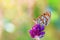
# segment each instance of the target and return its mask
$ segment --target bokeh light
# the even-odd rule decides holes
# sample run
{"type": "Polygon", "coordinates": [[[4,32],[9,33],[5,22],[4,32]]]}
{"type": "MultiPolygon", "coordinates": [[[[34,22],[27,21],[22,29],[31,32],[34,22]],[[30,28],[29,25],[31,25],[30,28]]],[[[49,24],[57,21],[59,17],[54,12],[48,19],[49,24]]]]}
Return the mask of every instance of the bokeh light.
{"type": "Polygon", "coordinates": [[[4,27],[5,31],[10,32],[11,33],[15,31],[15,25],[12,23],[5,23],[4,27]]]}

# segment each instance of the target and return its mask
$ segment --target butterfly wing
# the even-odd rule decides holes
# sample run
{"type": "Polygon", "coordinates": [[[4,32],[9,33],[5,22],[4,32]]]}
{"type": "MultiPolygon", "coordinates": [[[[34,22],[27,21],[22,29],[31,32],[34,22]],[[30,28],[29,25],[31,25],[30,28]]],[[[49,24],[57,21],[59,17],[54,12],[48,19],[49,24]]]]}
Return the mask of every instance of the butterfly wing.
{"type": "Polygon", "coordinates": [[[51,15],[50,12],[45,12],[47,13],[44,13],[36,19],[35,18],[34,23],[46,26],[46,24],[47,26],[50,20],[51,15]]]}

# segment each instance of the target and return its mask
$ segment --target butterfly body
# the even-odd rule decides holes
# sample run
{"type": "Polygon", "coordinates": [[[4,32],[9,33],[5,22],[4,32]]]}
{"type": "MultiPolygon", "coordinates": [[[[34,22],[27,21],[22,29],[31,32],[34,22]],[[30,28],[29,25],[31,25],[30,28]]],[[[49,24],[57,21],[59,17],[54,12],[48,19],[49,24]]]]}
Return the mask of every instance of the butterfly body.
{"type": "Polygon", "coordinates": [[[51,13],[50,12],[46,12],[44,13],[36,19],[33,21],[37,24],[44,25],[44,26],[48,25],[49,22],[51,17],[51,13]]]}

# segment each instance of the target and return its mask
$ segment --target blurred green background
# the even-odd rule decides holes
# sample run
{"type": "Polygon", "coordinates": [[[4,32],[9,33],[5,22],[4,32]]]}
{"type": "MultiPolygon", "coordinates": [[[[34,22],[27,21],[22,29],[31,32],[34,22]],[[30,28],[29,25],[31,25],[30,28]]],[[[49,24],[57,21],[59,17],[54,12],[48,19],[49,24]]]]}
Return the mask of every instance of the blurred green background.
{"type": "Polygon", "coordinates": [[[1,15],[0,20],[0,40],[33,40],[30,35],[29,32],[29,31],[32,27],[34,25],[33,20],[34,19],[41,15],[44,11],[46,7],[47,8],[48,7],[51,12],[51,19],[49,25],[45,27],[45,31],[46,33],[44,37],[40,39],[43,40],[60,40],[60,0],[0,0],[0,17],[1,15]],[[2,23],[1,21],[2,19],[2,23]],[[1,25],[2,25],[2,26],[1,27],[1,25]]]}

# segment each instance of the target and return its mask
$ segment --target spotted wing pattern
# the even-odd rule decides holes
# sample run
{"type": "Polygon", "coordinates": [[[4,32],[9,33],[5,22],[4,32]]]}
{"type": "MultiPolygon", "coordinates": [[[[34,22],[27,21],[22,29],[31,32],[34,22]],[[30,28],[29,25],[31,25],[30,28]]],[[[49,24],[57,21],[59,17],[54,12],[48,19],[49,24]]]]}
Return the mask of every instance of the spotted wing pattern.
{"type": "Polygon", "coordinates": [[[45,26],[48,25],[51,17],[51,13],[50,12],[46,12],[44,13],[36,19],[33,21],[37,24],[40,24],[45,26]]]}

